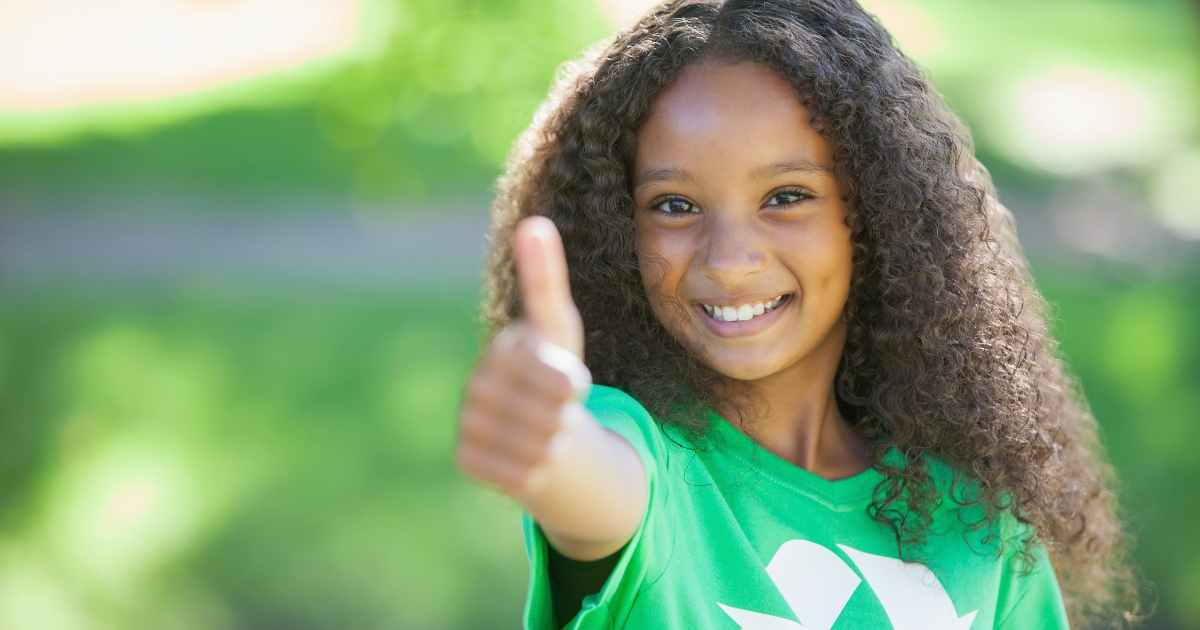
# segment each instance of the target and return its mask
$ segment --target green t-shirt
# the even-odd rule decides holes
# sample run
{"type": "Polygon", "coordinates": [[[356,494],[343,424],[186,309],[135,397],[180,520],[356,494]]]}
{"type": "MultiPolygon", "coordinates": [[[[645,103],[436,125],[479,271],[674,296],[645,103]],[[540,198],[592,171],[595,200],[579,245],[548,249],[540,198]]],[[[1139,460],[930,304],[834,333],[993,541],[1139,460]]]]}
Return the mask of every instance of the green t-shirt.
{"type": "MultiPolygon", "coordinates": [[[[871,519],[865,510],[882,475],[872,468],[846,480],[828,481],[771,454],[716,414],[711,414],[712,426],[699,448],[674,433],[667,435],[636,400],[617,389],[595,386],[586,405],[602,425],[630,442],[646,467],[649,486],[648,512],[600,592],[587,598],[568,629],[634,628],[705,630],[826,630],[893,629],[900,630],[1059,629],[1068,627],[1056,576],[1043,552],[1031,572],[1016,571],[1009,559],[1017,545],[1007,545],[1003,554],[965,535],[957,511],[947,499],[936,512],[923,564],[900,562],[892,529],[871,519]]],[[[553,629],[545,537],[535,523],[526,517],[526,539],[532,570],[525,622],[527,630],[553,629]]],[[[949,478],[945,469],[934,469],[935,477],[949,478]]]]}

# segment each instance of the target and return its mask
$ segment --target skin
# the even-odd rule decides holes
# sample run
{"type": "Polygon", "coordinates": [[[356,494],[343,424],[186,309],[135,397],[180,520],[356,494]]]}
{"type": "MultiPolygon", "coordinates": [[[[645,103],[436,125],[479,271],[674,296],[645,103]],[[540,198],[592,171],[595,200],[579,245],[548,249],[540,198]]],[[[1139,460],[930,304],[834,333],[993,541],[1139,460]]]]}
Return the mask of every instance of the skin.
{"type": "MultiPolygon", "coordinates": [[[[856,475],[867,467],[865,444],[838,412],[832,384],[847,332],[842,313],[849,291],[853,255],[843,190],[832,174],[832,148],[810,125],[811,116],[791,86],[760,64],[704,64],[685,69],[658,99],[639,131],[633,178],[640,266],[654,312],[672,334],[697,346],[708,364],[759,401],[757,415],[734,424],[771,452],[828,480],[856,475]],[[700,304],[736,306],[781,296],[789,296],[777,310],[750,321],[716,322],[700,304]]],[[[576,381],[587,377],[582,361],[583,333],[578,311],[571,300],[561,240],[548,219],[533,216],[518,225],[515,244],[518,276],[527,317],[499,334],[469,381],[463,406],[457,460],[465,474],[509,493],[537,520],[551,544],[567,557],[589,560],[607,556],[626,545],[645,515],[648,493],[646,474],[631,445],[603,427],[576,401],[576,381]],[[547,354],[545,343],[566,350],[547,354]]],[[[731,409],[717,409],[727,418],[736,418],[731,409]]]]}
{"type": "Polygon", "coordinates": [[[518,501],[534,517],[553,546],[568,557],[584,560],[600,559],[618,550],[633,536],[645,513],[648,498],[647,475],[630,443],[604,428],[576,400],[577,388],[572,382],[591,379],[582,361],[583,333],[580,315],[570,296],[563,244],[552,222],[542,216],[523,220],[515,235],[516,262],[526,317],[500,333],[482,358],[467,386],[461,418],[457,463],[468,476],[497,487],[518,501]]]}
{"type": "MultiPolygon", "coordinates": [[[[759,416],[738,425],[763,447],[786,460],[830,480],[851,476],[867,468],[865,444],[838,412],[832,383],[845,342],[846,326],[842,314],[849,292],[853,253],[843,188],[832,173],[832,147],[810,126],[811,115],[789,84],[761,64],[703,64],[689,68],[660,96],[639,132],[633,179],[642,273],[655,314],[676,337],[689,340],[702,350],[709,365],[764,403],[759,416]],[[782,307],[749,321],[721,322],[708,315],[700,304],[733,306],[770,300],[778,295],[789,295],[782,307]]],[[[736,417],[728,410],[719,410],[727,418],[736,417]]]]}

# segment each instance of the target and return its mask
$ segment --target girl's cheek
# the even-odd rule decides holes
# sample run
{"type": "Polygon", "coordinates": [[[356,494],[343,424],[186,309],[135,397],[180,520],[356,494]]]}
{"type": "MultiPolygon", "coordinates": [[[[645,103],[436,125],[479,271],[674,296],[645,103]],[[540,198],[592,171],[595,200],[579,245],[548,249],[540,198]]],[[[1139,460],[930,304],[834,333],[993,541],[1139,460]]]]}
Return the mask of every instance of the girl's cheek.
{"type": "Polygon", "coordinates": [[[669,279],[666,269],[666,262],[642,250],[639,254],[639,265],[644,289],[646,293],[647,299],[658,318],[663,319],[663,304],[670,294],[669,279]]]}
{"type": "Polygon", "coordinates": [[[652,229],[639,230],[639,242],[638,251],[639,267],[646,290],[654,297],[671,296],[675,295],[679,280],[676,276],[675,270],[679,268],[679,261],[674,259],[672,251],[669,247],[670,243],[657,238],[652,229]]]}
{"type": "Polygon", "coordinates": [[[640,256],[639,264],[647,299],[656,318],[671,335],[681,340],[690,339],[693,335],[689,328],[689,319],[686,305],[680,299],[678,295],[681,278],[672,271],[677,267],[660,256],[643,252],[640,256]]]}

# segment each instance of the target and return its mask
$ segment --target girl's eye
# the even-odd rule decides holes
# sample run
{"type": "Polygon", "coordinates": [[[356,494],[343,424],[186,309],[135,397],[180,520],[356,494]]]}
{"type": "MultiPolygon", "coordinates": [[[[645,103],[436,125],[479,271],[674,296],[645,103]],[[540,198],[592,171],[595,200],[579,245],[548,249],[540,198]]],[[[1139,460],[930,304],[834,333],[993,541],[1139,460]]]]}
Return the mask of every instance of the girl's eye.
{"type": "Polygon", "coordinates": [[[783,191],[774,195],[768,200],[767,205],[788,205],[797,203],[810,196],[799,191],[783,191]]]}
{"type": "Polygon", "coordinates": [[[694,203],[681,198],[667,199],[657,204],[654,208],[665,213],[674,215],[692,213],[697,213],[698,209],[694,203]]]}

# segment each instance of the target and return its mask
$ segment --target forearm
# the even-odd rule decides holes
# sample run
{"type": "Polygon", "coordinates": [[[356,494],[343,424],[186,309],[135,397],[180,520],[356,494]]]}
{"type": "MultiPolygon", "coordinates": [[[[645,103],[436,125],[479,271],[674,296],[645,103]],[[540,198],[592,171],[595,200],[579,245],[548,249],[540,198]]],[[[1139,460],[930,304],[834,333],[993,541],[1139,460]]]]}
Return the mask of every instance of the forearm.
{"type": "Polygon", "coordinates": [[[625,439],[605,429],[581,406],[573,405],[572,416],[563,429],[566,445],[562,452],[550,459],[546,484],[532,496],[517,497],[541,527],[550,542],[563,554],[574,559],[587,560],[602,558],[618,550],[629,541],[644,517],[648,500],[648,485],[645,471],[637,453],[625,439]]]}

